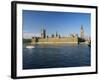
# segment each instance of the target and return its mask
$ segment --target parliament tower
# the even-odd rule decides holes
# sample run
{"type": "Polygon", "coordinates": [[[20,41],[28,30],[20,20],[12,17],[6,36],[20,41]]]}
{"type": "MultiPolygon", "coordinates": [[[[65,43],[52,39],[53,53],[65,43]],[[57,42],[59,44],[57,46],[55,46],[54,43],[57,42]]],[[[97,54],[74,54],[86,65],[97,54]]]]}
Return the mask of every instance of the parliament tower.
{"type": "Polygon", "coordinates": [[[84,38],[84,32],[83,25],[81,25],[80,33],[80,37],[83,38],[84,38]]]}
{"type": "Polygon", "coordinates": [[[43,28],[41,28],[41,38],[46,38],[46,30],[43,28]]]}

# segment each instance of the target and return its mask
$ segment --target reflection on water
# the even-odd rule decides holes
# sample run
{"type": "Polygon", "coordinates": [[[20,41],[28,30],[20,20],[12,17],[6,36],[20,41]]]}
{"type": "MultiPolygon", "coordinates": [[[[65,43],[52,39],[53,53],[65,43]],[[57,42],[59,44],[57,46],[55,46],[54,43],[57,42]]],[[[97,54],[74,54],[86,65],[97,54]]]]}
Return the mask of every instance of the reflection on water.
{"type": "Polygon", "coordinates": [[[46,45],[35,45],[34,44],[35,48],[29,49],[25,48],[25,45],[23,48],[23,69],[33,69],[46,68],[50,68],[65,67],[73,67],[86,66],[90,66],[91,61],[89,60],[91,60],[90,53],[90,47],[84,44],[76,45],[78,44],[59,44],[61,45],[57,44],[52,45],[48,44],[49,45],[44,44],[46,45]]]}

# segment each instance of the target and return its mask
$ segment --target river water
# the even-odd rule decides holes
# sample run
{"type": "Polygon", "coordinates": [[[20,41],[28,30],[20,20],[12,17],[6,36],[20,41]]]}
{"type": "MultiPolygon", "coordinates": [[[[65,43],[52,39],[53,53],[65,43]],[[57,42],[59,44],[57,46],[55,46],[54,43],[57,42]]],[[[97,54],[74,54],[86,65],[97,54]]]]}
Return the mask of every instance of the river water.
{"type": "Polygon", "coordinates": [[[35,48],[30,49],[23,47],[23,69],[35,69],[50,68],[54,68],[69,67],[75,67],[86,66],[90,66],[91,64],[91,47],[87,46],[89,45],[81,44],[53,44],[55,45],[51,44],[53,45],[47,44],[43,44],[45,45],[35,45],[34,44],[35,48]]]}

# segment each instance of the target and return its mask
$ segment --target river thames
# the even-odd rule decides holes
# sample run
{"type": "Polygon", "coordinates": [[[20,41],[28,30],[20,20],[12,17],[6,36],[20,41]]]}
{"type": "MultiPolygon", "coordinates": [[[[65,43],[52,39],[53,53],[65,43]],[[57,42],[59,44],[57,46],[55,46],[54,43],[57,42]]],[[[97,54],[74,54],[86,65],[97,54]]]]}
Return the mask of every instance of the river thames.
{"type": "Polygon", "coordinates": [[[50,68],[55,68],[70,67],[75,67],[86,66],[90,66],[91,64],[91,47],[87,46],[89,45],[83,44],[55,44],[53,45],[47,44],[41,45],[37,44],[33,46],[35,46],[35,48],[29,49],[24,46],[23,49],[23,69],[35,69],[50,68]]]}

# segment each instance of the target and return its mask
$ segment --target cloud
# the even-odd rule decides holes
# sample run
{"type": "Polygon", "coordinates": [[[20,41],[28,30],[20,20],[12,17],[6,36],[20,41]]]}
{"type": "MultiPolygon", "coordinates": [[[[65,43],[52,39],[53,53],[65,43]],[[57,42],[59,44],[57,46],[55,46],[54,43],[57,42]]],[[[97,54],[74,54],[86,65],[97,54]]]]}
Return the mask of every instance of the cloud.
{"type": "Polygon", "coordinates": [[[26,39],[31,39],[33,37],[40,37],[40,33],[33,33],[27,32],[23,32],[23,38],[26,39]]]}

